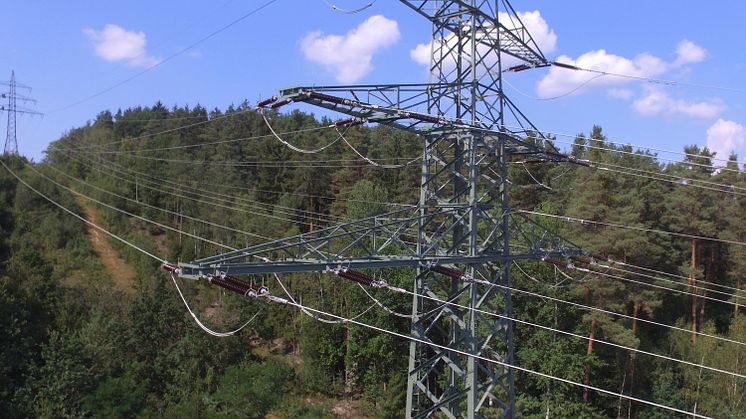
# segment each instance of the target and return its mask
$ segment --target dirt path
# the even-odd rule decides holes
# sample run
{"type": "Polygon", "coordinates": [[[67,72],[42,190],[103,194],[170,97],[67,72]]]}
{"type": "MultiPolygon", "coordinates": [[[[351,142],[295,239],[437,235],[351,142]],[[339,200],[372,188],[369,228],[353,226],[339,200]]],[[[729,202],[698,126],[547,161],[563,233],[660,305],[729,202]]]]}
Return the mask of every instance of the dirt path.
{"type": "MultiPolygon", "coordinates": [[[[109,241],[109,237],[100,231],[88,225],[86,227],[86,235],[100,259],[106,270],[111,276],[118,289],[129,294],[134,292],[133,284],[136,276],[134,270],[121,258],[116,250],[111,245],[109,241]]],[[[84,200],[78,197],[77,201],[83,213],[83,216],[89,221],[97,225],[101,225],[95,210],[84,200]]]]}

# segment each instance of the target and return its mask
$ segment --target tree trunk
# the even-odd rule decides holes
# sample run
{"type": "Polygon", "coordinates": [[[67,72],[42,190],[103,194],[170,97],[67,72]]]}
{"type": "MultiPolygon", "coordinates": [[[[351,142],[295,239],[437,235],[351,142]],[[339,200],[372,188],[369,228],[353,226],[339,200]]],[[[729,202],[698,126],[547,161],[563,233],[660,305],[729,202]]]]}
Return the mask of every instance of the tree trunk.
{"type": "MultiPolygon", "coordinates": [[[[313,232],[314,230],[314,221],[315,221],[313,213],[309,213],[307,216],[309,221],[309,232],[313,232]]],[[[311,212],[315,211],[315,207],[313,198],[312,197],[310,203],[311,212]]]]}
{"type": "MultiPolygon", "coordinates": [[[[629,395],[633,396],[634,381],[636,364],[636,358],[633,353],[630,353],[629,384],[629,395]]],[[[633,307],[633,313],[632,330],[633,336],[636,336],[637,329],[638,325],[638,321],[637,321],[641,304],[636,301],[633,307]]],[[[628,403],[627,417],[630,418],[632,417],[632,400],[630,399],[628,403]]]]}
{"type": "MultiPolygon", "coordinates": [[[[351,352],[351,342],[352,338],[351,333],[351,326],[349,323],[345,323],[345,332],[346,336],[345,341],[345,349],[346,353],[345,358],[345,381],[344,386],[345,390],[345,394],[349,394],[352,392],[354,384],[354,373],[352,370],[352,366],[349,361],[352,359],[351,352]]],[[[347,296],[343,298],[345,308],[345,312],[349,313],[349,308],[347,296]]]]}
{"type": "Polygon", "coordinates": [[[714,277],[713,271],[715,264],[715,250],[711,245],[710,249],[709,266],[706,267],[706,281],[703,287],[704,288],[702,292],[703,298],[700,299],[699,306],[699,310],[698,321],[699,329],[697,330],[702,330],[704,324],[705,314],[705,309],[706,299],[708,291],[708,283],[714,283],[714,277]]]}
{"type": "Polygon", "coordinates": [[[735,308],[735,316],[737,317],[739,313],[739,308],[740,296],[739,298],[740,292],[740,277],[737,277],[736,289],[735,308]]]}
{"type": "Polygon", "coordinates": [[[688,280],[690,288],[690,291],[695,295],[692,295],[691,307],[692,325],[692,343],[696,345],[696,337],[698,321],[697,316],[697,306],[698,300],[696,294],[696,280],[697,258],[697,239],[692,239],[691,244],[691,267],[688,280]]]}
{"type": "MultiPolygon", "coordinates": [[[[591,326],[587,351],[587,356],[590,357],[593,352],[593,346],[596,333],[596,327],[597,323],[596,319],[592,319],[591,326]]],[[[590,376],[591,368],[590,361],[586,361],[585,372],[583,383],[587,387],[590,383],[590,376]]],[[[587,403],[589,396],[589,389],[586,387],[584,387],[583,392],[583,401],[587,403]]]]}

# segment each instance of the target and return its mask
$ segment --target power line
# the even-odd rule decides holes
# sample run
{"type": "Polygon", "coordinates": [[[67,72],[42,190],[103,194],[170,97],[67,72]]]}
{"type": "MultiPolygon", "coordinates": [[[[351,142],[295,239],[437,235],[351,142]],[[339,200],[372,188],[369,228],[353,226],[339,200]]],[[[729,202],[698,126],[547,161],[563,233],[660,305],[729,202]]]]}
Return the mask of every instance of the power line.
{"type": "Polygon", "coordinates": [[[269,161],[236,161],[218,160],[220,161],[207,160],[171,159],[146,156],[131,155],[130,157],[134,159],[172,163],[209,166],[226,167],[247,167],[288,169],[299,168],[350,168],[361,169],[365,168],[376,169],[383,169],[380,167],[359,164],[364,162],[364,160],[331,160],[327,161],[321,160],[291,160],[269,161]],[[344,164],[348,162],[356,162],[357,164],[344,164]]]}
{"type": "Polygon", "coordinates": [[[513,213],[521,213],[535,215],[550,218],[559,219],[568,222],[577,223],[583,225],[599,225],[609,227],[639,231],[692,239],[703,240],[712,242],[716,242],[741,246],[746,246],[746,242],[718,238],[698,235],[674,232],[665,230],[641,227],[613,223],[572,217],[561,215],[550,214],[534,211],[515,209],[513,213]]]}
{"type": "Polygon", "coordinates": [[[153,205],[124,196],[92,184],[81,179],[76,178],[52,166],[47,166],[74,181],[78,182],[105,193],[148,208],[159,210],[168,214],[177,216],[229,231],[249,236],[266,240],[273,240],[275,239],[266,236],[260,235],[250,232],[219,224],[206,220],[194,217],[153,205]]]}
{"type": "MultiPolygon", "coordinates": [[[[275,215],[260,213],[243,208],[234,206],[229,206],[214,202],[209,202],[172,192],[164,191],[158,188],[143,185],[144,187],[175,196],[187,199],[204,204],[225,208],[231,210],[247,213],[263,217],[275,219],[293,224],[298,223],[310,226],[312,224],[286,218],[275,215]]],[[[195,238],[199,238],[190,233],[186,233],[181,230],[166,227],[167,228],[195,238]]],[[[447,210],[442,213],[444,214],[448,213],[453,210],[447,210]]],[[[143,221],[148,221],[140,217],[135,215],[143,221]]],[[[231,250],[237,250],[232,248],[231,248],[231,250]]],[[[127,179],[121,179],[127,181],[127,179]]],[[[120,211],[122,210],[114,209],[120,211]]]]}
{"type": "Polygon", "coordinates": [[[37,171],[30,166],[27,166],[33,171],[43,178],[59,187],[99,205],[113,210],[123,214],[168,230],[197,239],[203,240],[208,243],[230,250],[238,250],[234,248],[212,240],[202,238],[193,234],[146,218],[128,211],[120,209],[112,205],[108,204],[84,194],[80,192],[76,191],[37,171]]]}
{"type": "Polygon", "coordinates": [[[264,112],[260,112],[261,116],[267,127],[270,131],[273,137],[286,146],[292,150],[304,154],[316,154],[330,147],[339,141],[342,137],[342,133],[337,132],[339,134],[336,139],[317,149],[312,150],[308,150],[300,148],[294,145],[280,137],[273,128],[270,123],[266,116],[264,112]]]}
{"type": "Polygon", "coordinates": [[[115,234],[114,234],[70,210],[36,189],[20,177],[6,165],[2,158],[0,160],[0,164],[15,178],[25,186],[35,193],[49,202],[59,208],[90,226],[104,233],[130,247],[162,263],[166,262],[165,260],[129,242],[115,234]]]}
{"type": "MultiPolygon", "coordinates": [[[[679,409],[632,397],[614,393],[610,391],[595,387],[573,382],[568,380],[509,364],[465,352],[429,342],[423,340],[422,343],[449,351],[472,357],[479,357],[486,361],[495,363],[520,370],[528,373],[537,374],[543,377],[579,386],[603,393],[625,398],[638,402],[648,404],[665,409],[682,413],[689,413],[679,409]]],[[[17,179],[33,191],[77,218],[103,231],[113,237],[131,246],[137,250],[161,262],[166,262],[161,259],[113,234],[92,223],[50,199],[31,186],[18,176],[6,166],[4,162],[0,161],[1,164],[17,179]]],[[[349,323],[371,328],[407,339],[418,339],[360,322],[353,319],[349,319],[308,307],[302,305],[291,301],[274,299],[274,301],[293,306],[303,310],[313,312],[349,323]]],[[[179,293],[186,304],[186,302],[179,289],[179,293]]],[[[698,417],[706,417],[701,415],[693,414],[698,417]]],[[[197,318],[193,316],[197,322],[197,318]]]]}
{"type": "MultiPolygon", "coordinates": [[[[659,173],[646,170],[584,159],[583,162],[588,163],[590,168],[602,171],[667,183],[677,186],[695,188],[727,194],[733,196],[746,196],[746,192],[739,192],[736,190],[746,190],[746,188],[740,187],[730,184],[725,184],[703,180],[692,177],[679,176],[665,173],[659,173]],[[613,167],[624,169],[625,170],[616,169],[613,167]]],[[[538,180],[527,170],[533,181],[538,185],[548,190],[554,189],[542,183],[538,180]]],[[[517,162],[525,167],[525,162],[517,162]]]]}
{"type": "MultiPolygon", "coordinates": [[[[694,158],[703,158],[704,156],[696,154],[675,151],[653,147],[628,143],[620,140],[615,140],[603,139],[604,143],[612,144],[618,146],[634,148],[640,150],[646,150],[678,155],[694,158]]],[[[643,154],[634,153],[616,149],[593,146],[585,143],[584,147],[605,150],[611,152],[637,155],[653,159],[656,158],[661,159],[657,156],[647,156],[643,154]]],[[[549,131],[536,130],[535,132],[539,133],[546,137],[558,136],[575,139],[578,138],[578,134],[572,134],[549,131]]],[[[714,157],[706,157],[712,161],[732,162],[741,165],[746,165],[746,162],[714,157]]],[[[509,129],[518,129],[522,127],[505,125],[504,128],[509,129]]],[[[552,140],[556,142],[569,145],[577,145],[571,142],[567,142],[552,140]]],[[[586,140],[593,141],[602,141],[597,139],[582,137],[586,140]]],[[[698,165],[693,162],[685,162],[687,164],[698,165]]]]}
{"type": "Polygon", "coordinates": [[[330,8],[336,12],[347,14],[356,14],[366,10],[371,7],[375,4],[377,0],[373,0],[364,5],[360,7],[355,9],[351,9],[341,8],[336,5],[337,4],[332,3],[328,0],[323,0],[330,8]]]}
{"type": "MultiPolygon", "coordinates": [[[[432,300],[443,304],[450,305],[497,317],[504,318],[511,321],[545,329],[575,337],[587,340],[587,337],[525,321],[500,315],[500,314],[488,312],[479,309],[441,300],[436,298],[424,295],[417,295],[409,291],[401,290],[401,292],[415,296],[432,300]]],[[[29,168],[36,173],[52,183],[77,195],[81,196],[98,204],[107,207],[163,228],[167,228],[181,232],[181,231],[169,227],[157,222],[143,218],[134,214],[117,208],[104,203],[79,192],[71,189],[38,172],[32,167],[29,168]]],[[[692,363],[691,362],[656,354],[634,348],[631,348],[597,339],[598,343],[605,344],[648,355],[699,367],[723,373],[740,376],[739,374],[733,373],[727,371],[692,363]]],[[[232,247],[207,239],[194,235],[192,237],[229,249],[233,249],[232,247]]],[[[212,331],[205,327],[190,310],[185,300],[183,301],[194,318],[201,327],[212,334],[212,331]]],[[[235,332],[231,332],[225,335],[231,335],[246,326],[244,325],[235,332]]],[[[592,271],[595,274],[607,275],[599,272],[592,271]]],[[[624,279],[624,278],[608,275],[614,278],[624,279]]],[[[10,170],[3,162],[3,166],[10,170]]],[[[179,289],[179,294],[184,298],[179,289]]],[[[746,376],[741,377],[746,379],[746,376]]],[[[16,175],[11,171],[14,176],[16,175]]]]}
{"type": "Polygon", "coordinates": [[[593,81],[603,76],[604,75],[599,74],[584,81],[573,88],[565,92],[555,96],[549,97],[539,97],[528,94],[524,92],[512,84],[506,79],[503,79],[503,83],[507,84],[510,87],[521,95],[530,99],[540,101],[548,101],[555,100],[569,96],[581,89],[593,81]]]}
{"type": "Polygon", "coordinates": [[[350,149],[367,163],[376,167],[387,169],[399,169],[409,167],[414,163],[421,160],[423,158],[419,157],[413,158],[406,162],[402,164],[396,164],[392,165],[386,164],[381,164],[365,156],[361,153],[344,137],[343,133],[340,133],[337,128],[337,131],[343,141],[350,149]]]}
{"type": "MultiPolygon", "coordinates": [[[[104,150],[95,152],[102,154],[121,155],[129,155],[157,151],[168,151],[201,147],[239,142],[269,138],[273,134],[262,134],[253,136],[194,144],[188,144],[176,146],[150,148],[131,150],[126,150],[108,151],[104,150]]],[[[283,132],[279,134],[296,134],[331,129],[331,126],[321,126],[319,127],[307,128],[283,132]]],[[[67,151],[84,151],[93,147],[99,146],[65,148],[55,144],[53,149],[57,149],[67,151]]],[[[177,129],[171,129],[139,137],[127,138],[128,141],[171,132],[177,129]]],[[[184,129],[214,121],[218,118],[212,118],[212,119],[195,124],[185,126],[178,129],[184,129]]],[[[100,147],[113,144],[114,143],[106,143],[100,147]]],[[[237,114],[229,114],[231,118],[237,114]]],[[[226,115],[220,118],[230,117],[226,115]]]]}
{"type": "MultiPolygon", "coordinates": [[[[660,280],[670,282],[679,285],[687,285],[676,282],[667,280],[622,269],[601,265],[595,264],[599,266],[622,271],[623,272],[645,277],[649,279],[660,280]]],[[[255,235],[252,233],[235,229],[188,216],[184,216],[186,218],[209,224],[221,228],[241,233],[242,234],[255,235]]],[[[118,195],[89,184],[91,186],[95,188],[133,202],[137,202],[129,198],[118,195]]],[[[175,212],[146,204],[138,202],[140,204],[173,214],[177,214],[175,212]]],[[[398,314],[382,305],[381,303],[374,299],[377,304],[393,314],[398,314]]],[[[708,290],[711,292],[730,296],[734,295],[715,290],[708,290]]],[[[56,169],[54,169],[72,179],[72,177],[56,169]]],[[[693,289],[700,289],[702,288],[694,285],[693,289]]],[[[88,184],[87,182],[76,179],[75,180],[88,184]]],[[[258,236],[269,240],[270,238],[258,236]]],[[[369,295],[372,300],[374,298],[369,295]]],[[[719,299],[715,301],[723,301],[719,299]]],[[[736,298],[740,298],[737,295],[736,298]]]]}
{"type": "Polygon", "coordinates": [[[736,306],[738,304],[728,301],[722,300],[704,295],[700,295],[696,293],[689,292],[645,282],[631,279],[616,275],[601,272],[590,269],[577,267],[571,264],[567,264],[566,267],[577,271],[613,279],[645,286],[662,290],[704,299],[732,306],[736,306]]]}
{"type": "MultiPolygon", "coordinates": [[[[273,209],[276,213],[279,208],[279,212],[289,216],[308,217],[303,215],[288,213],[288,210],[299,211],[304,211],[276,205],[274,206],[253,201],[254,205],[250,207],[236,202],[226,199],[218,197],[209,197],[219,202],[201,200],[205,196],[205,192],[209,196],[210,192],[198,190],[194,192],[189,191],[190,187],[178,184],[172,186],[184,189],[184,193],[196,195],[200,198],[184,195],[175,191],[167,191],[157,186],[152,186],[153,181],[148,181],[152,184],[144,184],[141,186],[154,191],[208,205],[215,206],[234,211],[242,212],[262,217],[269,218],[292,223],[298,223],[310,226],[311,223],[286,218],[273,214],[258,213],[247,208],[256,209],[257,205],[261,209],[273,209]],[[232,204],[232,206],[221,204],[220,202],[227,204],[232,204]]],[[[137,185],[137,180],[126,179],[113,174],[106,175],[130,183],[137,185]]],[[[324,214],[316,213],[311,214],[316,215],[324,216],[324,214]]],[[[146,178],[144,182],[148,182],[146,178]]]]}
{"type": "MultiPolygon", "coordinates": [[[[382,305],[379,301],[375,299],[366,291],[365,291],[374,302],[385,309],[390,313],[394,314],[398,314],[382,305]]],[[[544,327],[540,325],[536,325],[529,322],[525,322],[515,319],[509,319],[520,323],[524,323],[538,327],[544,327]]],[[[423,298],[426,298],[441,302],[444,304],[451,304],[447,302],[446,302],[430,297],[423,296],[423,298]]],[[[575,336],[583,339],[587,339],[586,337],[572,334],[570,335],[575,336]]],[[[640,351],[640,352],[648,354],[652,356],[656,356],[656,354],[652,354],[644,352],[645,351],[640,351]]],[[[462,308],[464,308],[464,307],[457,304],[453,304],[454,306],[458,306],[462,308]]],[[[624,347],[626,349],[635,350],[634,348],[630,348],[624,347]]],[[[492,313],[488,313],[486,314],[494,315],[496,315],[492,313]]],[[[604,343],[604,341],[599,341],[600,343],[604,343]]],[[[199,320],[195,319],[198,323],[199,323],[199,320]]],[[[560,333],[564,333],[563,331],[559,331],[560,333]]],[[[685,363],[688,361],[681,361],[685,363]]],[[[655,278],[651,277],[651,278],[655,279],[659,278],[655,278]]],[[[364,312],[360,314],[360,315],[364,314],[364,312]]],[[[243,232],[241,233],[245,233],[247,232],[243,232]]],[[[612,345],[616,345],[614,344],[612,343],[612,345]]],[[[222,227],[224,226],[219,226],[222,227]]],[[[279,282],[279,277],[278,280],[279,282]]]]}
{"type": "MultiPolygon", "coordinates": [[[[6,165],[4,161],[0,158],[0,164],[15,178],[25,186],[41,197],[57,207],[88,225],[130,247],[161,263],[166,263],[166,260],[157,256],[130,242],[70,210],[52,199],[32,186],[20,177],[6,165]]],[[[244,328],[253,321],[255,317],[260,313],[258,312],[247,322],[236,330],[227,333],[215,332],[208,328],[201,322],[190,308],[176,282],[175,278],[172,277],[177,290],[190,314],[200,327],[209,334],[220,337],[231,336],[244,328]]]]}
{"type": "Polygon", "coordinates": [[[604,76],[612,76],[643,81],[650,83],[671,86],[684,86],[708,89],[727,91],[738,93],[746,93],[746,90],[720,86],[685,82],[674,80],[658,79],[650,77],[613,72],[587,68],[580,67],[573,64],[557,62],[552,62],[554,66],[571,70],[588,72],[598,74],[604,76]]]}
{"type": "MultiPolygon", "coordinates": [[[[129,137],[107,143],[88,146],[76,146],[74,149],[81,150],[95,148],[99,149],[111,145],[121,144],[126,141],[132,141],[151,137],[178,131],[214,122],[219,120],[236,116],[249,112],[254,112],[254,109],[247,109],[238,111],[223,115],[203,121],[198,122],[178,127],[168,129],[157,132],[145,134],[134,137],[129,137]]],[[[64,150],[69,151],[73,149],[65,148],[60,147],[54,143],[54,147],[64,150]]]]}
{"type": "MultiPolygon", "coordinates": [[[[616,316],[627,319],[682,332],[689,334],[694,333],[688,329],[651,320],[640,317],[636,317],[623,313],[587,305],[550,296],[514,287],[508,287],[498,284],[492,284],[491,286],[512,292],[568,305],[588,311],[593,311],[612,316],[616,316]]],[[[743,342],[727,338],[702,332],[694,332],[696,335],[735,344],[746,346],[746,342],[743,342]]]]}
{"type": "Polygon", "coordinates": [[[709,417],[696,413],[687,411],[646,400],[596,387],[536,371],[505,362],[473,354],[454,348],[449,347],[386,329],[319,310],[286,300],[273,297],[270,301],[305,309],[322,315],[381,332],[443,350],[448,352],[453,353],[509,368],[524,372],[530,374],[591,390],[604,394],[652,406],[674,412],[695,417],[710,419],[709,417]]]}
{"type": "MultiPolygon", "coordinates": [[[[592,340],[589,337],[523,320],[480,309],[442,300],[428,295],[418,294],[402,289],[399,292],[421,298],[427,299],[432,301],[478,313],[499,318],[510,321],[515,323],[522,324],[536,328],[562,334],[584,340],[592,340]]],[[[624,350],[683,364],[741,378],[746,378],[746,375],[741,374],[709,366],[646,351],[599,339],[594,339],[594,342],[624,350]]],[[[479,281],[478,283],[486,285],[491,285],[490,281],[479,281]]]]}
{"type": "MultiPolygon", "coordinates": [[[[322,318],[315,314],[307,310],[302,308],[301,312],[309,317],[326,324],[342,324],[346,321],[338,320],[330,320],[322,318]]],[[[296,301],[292,295],[287,289],[278,276],[275,272],[274,277],[275,279],[291,302],[296,304],[296,301]]],[[[350,318],[350,320],[354,320],[361,317],[372,309],[376,304],[374,303],[356,315],[350,318]]]]}
{"type": "MultiPolygon", "coordinates": [[[[414,293],[401,288],[396,288],[385,286],[384,287],[399,293],[411,295],[418,298],[423,298],[443,304],[468,310],[473,312],[500,318],[513,322],[533,327],[558,333],[585,340],[590,340],[591,338],[562,330],[515,318],[514,317],[506,316],[472,307],[465,306],[451,301],[447,301],[428,295],[414,293]]],[[[729,375],[746,378],[746,375],[691,362],[630,347],[599,339],[596,339],[595,342],[625,350],[684,364],[698,368],[702,368],[729,375]]],[[[480,280],[473,278],[468,278],[463,281],[472,281],[484,285],[493,286],[491,282],[484,280],[480,280]]]]}
{"type": "MultiPolygon", "coordinates": [[[[687,287],[693,290],[703,290],[703,291],[728,297],[734,297],[737,303],[739,299],[746,297],[732,292],[728,292],[710,289],[709,286],[714,285],[718,285],[711,282],[697,280],[696,282],[705,285],[704,287],[694,284],[687,284],[677,281],[658,277],[611,266],[602,264],[592,260],[591,264],[612,270],[637,276],[643,278],[666,282],[687,287]]],[[[740,289],[738,292],[742,292],[740,289]]]]}
{"type": "Polygon", "coordinates": [[[171,274],[171,277],[178,293],[186,308],[189,313],[194,320],[201,329],[212,336],[219,337],[229,337],[234,335],[240,331],[253,322],[253,321],[258,315],[261,311],[257,311],[248,321],[238,328],[232,331],[226,332],[217,332],[211,329],[201,322],[197,316],[191,308],[185,298],[173,274],[171,274]]]}
{"type": "MultiPolygon", "coordinates": [[[[638,269],[657,274],[664,275],[681,279],[688,280],[689,278],[685,276],[680,275],[666,272],[645,267],[634,265],[619,261],[611,259],[605,259],[606,262],[623,266],[627,266],[633,268],[638,269]]],[[[710,286],[717,287],[724,289],[729,289],[733,291],[739,292],[746,292],[746,290],[744,290],[722,284],[715,283],[703,281],[698,282],[704,282],[710,286]]]]}
{"type": "MultiPolygon", "coordinates": [[[[599,264],[595,261],[595,257],[591,257],[591,262],[581,262],[616,270],[638,276],[672,283],[683,286],[687,286],[693,289],[703,289],[714,293],[721,294],[733,297],[737,299],[746,297],[737,294],[745,291],[702,280],[697,280],[698,283],[708,286],[715,286],[729,288],[735,290],[738,293],[729,293],[700,287],[695,285],[685,284],[679,282],[652,276],[631,271],[599,264]]],[[[530,211],[518,210],[514,212],[550,217],[548,218],[556,218],[571,222],[578,222],[581,224],[595,224],[612,227],[637,229],[637,227],[618,224],[575,219],[573,217],[559,216],[530,211]]],[[[651,271],[672,277],[690,279],[679,275],[660,271],[625,263],[625,266],[651,271]]],[[[642,231],[648,231],[674,235],[679,234],[660,230],[645,229],[642,231]]],[[[709,299],[734,305],[739,305],[738,302],[734,303],[709,297],[709,299]]],[[[611,263],[616,263],[611,259],[606,260],[611,263]]],[[[677,292],[679,290],[670,289],[677,292]]],[[[659,288],[663,287],[655,286],[659,288]]]]}
{"type": "Polygon", "coordinates": [[[64,106],[50,111],[47,113],[54,113],[68,109],[103,95],[143,75],[164,64],[185,53],[222,32],[264,9],[278,0],[269,0],[258,7],[253,9],[247,13],[203,37],[184,48],[181,49],[165,58],[137,73],[109,87],[88,96],[84,98],[64,106]]]}
{"type": "MultiPolygon", "coordinates": [[[[318,195],[295,192],[271,190],[233,186],[224,184],[198,182],[193,183],[203,187],[217,187],[248,192],[257,192],[266,194],[294,196],[306,198],[312,198],[324,200],[347,202],[353,202],[370,204],[383,205],[393,207],[414,207],[414,204],[398,203],[349,198],[337,195],[331,196],[318,195]]],[[[167,181],[167,179],[147,174],[130,169],[126,169],[130,172],[144,176],[157,181],[167,181]]],[[[113,162],[109,163],[124,170],[125,168],[113,162]]],[[[195,190],[202,191],[206,191],[205,188],[192,188],[195,190]]],[[[130,176],[136,177],[135,174],[130,176]]]]}
{"type": "MultiPolygon", "coordinates": [[[[347,202],[353,202],[369,204],[383,205],[391,207],[414,207],[414,204],[398,203],[349,198],[342,197],[337,195],[333,196],[328,196],[285,191],[269,190],[253,188],[232,186],[225,184],[208,183],[200,182],[192,182],[195,184],[204,188],[190,187],[192,190],[209,193],[209,191],[203,187],[208,187],[212,188],[217,187],[248,192],[257,192],[267,194],[280,195],[284,195],[325,200],[347,202]]],[[[85,163],[80,160],[73,157],[74,160],[80,162],[87,167],[96,169],[91,164],[98,164],[101,167],[116,171],[119,173],[125,173],[133,178],[137,179],[142,176],[158,182],[175,183],[172,180],[144,173],[130,168],[126,168],[112,161],[107,165],[102,162],[96,162],[89,159],[90,164],[85,163]],[[122,169],[117,171],[116,168],[122,169]]],[[[179,182],[178,186],[184,186],[184,182],[179,182]]]]}
{"type": "MultiPolygon", "coordinates": [[[[734,191],[746,191],[746,188],[737,186],[732,184],[726,184],[699,179],[695,177],[688,177],[664,173],[658,173],[648,170],[601,162],[591,162],[599,166],[598,168],[603,170],[614,171],[613,169],[606,168],[605,166],[616,169],[621,169],[644,174],[650,175],[650,179],[665,181],[671,183],[675,183],[686,186],[695,186],[710,190],[740,195],[746,195],[746,194],[733,192],[734,191]],[[695,185],[695,183],[699,183],[716,187],[716,188],[695,185]]],[[[629,172],[617,171],[617,173],[630,174],[629,172]]]]}

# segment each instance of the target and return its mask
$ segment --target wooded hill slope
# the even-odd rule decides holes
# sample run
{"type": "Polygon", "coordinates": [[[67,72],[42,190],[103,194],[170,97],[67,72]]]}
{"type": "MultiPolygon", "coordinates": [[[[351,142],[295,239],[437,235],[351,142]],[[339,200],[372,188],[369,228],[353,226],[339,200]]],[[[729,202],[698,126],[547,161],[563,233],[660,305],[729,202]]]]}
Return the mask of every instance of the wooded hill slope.
{"type": "MultiPolygon", "coordinates": [[[[352,325],[324,325],[290,308],[242,299],[201,283],[179,282],[197,314],[216,330],[234,329],[259,312],[253,323],[232,338],[214,338],[197,328],[158,262],[113,239],[111,243],[136,272],[133,294],[118,291],[87,240],[83,224],[34,193],[4,169],[0,173],[0,278],[0,382],[0,410],[12,416],[172,416],[331,417],[335,398],[358,397],[372,417],[401,417],[405,406],[408,342],[352,325]]],[[[594,167],[514,161],[510,170],[512,207],[537,213],[530,217],[596,255],[650,270],[601,268],[602,276],[540,262],[521,262],[513,269],[514,317],[586,337],[582,339],[523,324],[515,324],[516,362],[523,367],[647,400],[716,417],[743,417],[746,380],[711,368],[746,374],[746,323],[734,295],[740,293],[746,271],[745,181],[734,156],[724,169],[714,170],[711,152],[688,146],[680,162],[661,161],[649,152],[609,142],[598,126],[563,149],[594,167]],[[619,345],[711,367],[707,369],[623,349],[619,345]],[[581,223],[545,216],[554,214],[585,220],[581,223]]],[[[2,159],[16,175],[67,208],[82,213],[70,189],[100,202],[87,200],[105,228],[149,252],[171,261],[186,261],[224,251],[216,243],[244,246],[386,211],[399,204],[415,204],[419,194],[419,165],[387,170],[360,159],[342,140],[328,122],[300,112],[269,116],[272,127],[295,146],[310,150],[334,143],[317,154],[297,153],[273,137],[262,119],[245,104],[225,111],[166,107],[158,105],[105,113],[50,145],[46,159],[37,165],[11,156],[2,159]]],[[[520,372],[517,381],[519,417],[671,417],[669,412],[520,372]]],[[[328,274],[283,275],[288,290],[307,305],[352,318],[373,304],[357,286],[328,274]]],[[[343,136],[358,152],[379,163],[405,163],[422,153],[419,139],[387,127],[352,127],[343,136]]],[[[365,323],[407,334],[409,321],[375,307],[361,317],[365,323]]],[[[377,291],[375,297],[392,310],[408,314],[412,299],[377,291]]],[[[392,285],[411,288],[413,271],[395,270],[383,272],[392,285]]]]}

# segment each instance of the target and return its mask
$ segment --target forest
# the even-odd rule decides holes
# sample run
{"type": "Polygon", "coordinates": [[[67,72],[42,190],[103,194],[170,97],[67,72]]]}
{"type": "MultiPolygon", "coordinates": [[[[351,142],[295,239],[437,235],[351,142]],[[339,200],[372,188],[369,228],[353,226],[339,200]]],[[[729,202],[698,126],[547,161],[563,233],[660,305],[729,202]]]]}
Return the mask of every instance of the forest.
{"type": "MultiPolygon", "coordinates": [[[[252,319],[244,329],[230,337],[213,337],[201,330],[185,307],[171,279],[155,259],[113,237],[106,238],[135,274],[127,285],[105,266],[88,237],[86,224],[62,209],[78,214],[93,210],[103,228],[141,249],[168,261],[188,261],[225,251],[220,245],[242,247],[418,203],[420,165],[389,169],[369,162],[399,163],[413,160],[423,152],[420,138],[384,125],[349,127],[342,143],[332,120],[299,111],[267,114],[271,128],[299,147],[315,149],[329,144],[321,153],[299,154],[275,138],[261,115],[248,103],[210,111],[200,107],[167,107],[159,102],[152,106],[102,112],[86,125],[69,131],[49,146],[42,162],[32,162],[17,156],[3,156],[0,180],[0,410],[7,417],[404,417],[409,344],[405,339],[350,324],[323,324],[294,308],[241,297],[201,281],[177,280],[185,297],[200,320],[219,331],[233,330],[252,319]]],[[[535,261],[515,262],[512,277],[513,318],[550,327],[514,323],[515,361],[520,367],[715,418],[745,417],[746,321],[739,300],[746,274],[746,180],[736,156],[718,156],[693,144],[685,148],[678,159],[663,159],[653,150],[613,142],[598,125],[588,131],[566,140],[554,138],[557,147],[584,164],[511,161],[509,176],[511,206],[594,255],[588,266],[535,261]]],[[[598,417],[669,418],[673,413],[631,399],[612,396],[520,371],[516,379],[518,418],[594,418],[598,417]]],[[[285,287],[303,304],[408,335],[410,320],[388,312],[410,313],[412,299],[375,290],[378,307],[356,285],[324,273],[281,275],[285,287]]],[[[411,290],[413,270],[401,269],[384,272],[389,283],[411,290]]]]}

